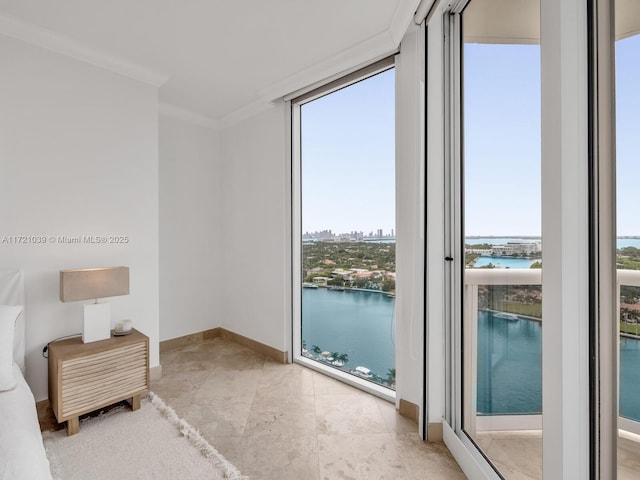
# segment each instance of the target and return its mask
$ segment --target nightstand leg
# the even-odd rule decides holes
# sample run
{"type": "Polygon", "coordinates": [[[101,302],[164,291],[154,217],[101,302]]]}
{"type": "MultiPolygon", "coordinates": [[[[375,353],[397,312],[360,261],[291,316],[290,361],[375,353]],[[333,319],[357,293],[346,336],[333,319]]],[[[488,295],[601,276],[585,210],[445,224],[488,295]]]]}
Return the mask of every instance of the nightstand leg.
{"type": "Polygon", "coordinates": [[[67,420],[67,434],[70,436],[78,433],[79,431],[79,417],[74,417],[67,420]]]}
{"type": "Polygon", "coordinates": [[[134,395],[129,402],[133,411],[140,409],[141,403],[141,395],[137,394],[139,395],[134,395]]]}

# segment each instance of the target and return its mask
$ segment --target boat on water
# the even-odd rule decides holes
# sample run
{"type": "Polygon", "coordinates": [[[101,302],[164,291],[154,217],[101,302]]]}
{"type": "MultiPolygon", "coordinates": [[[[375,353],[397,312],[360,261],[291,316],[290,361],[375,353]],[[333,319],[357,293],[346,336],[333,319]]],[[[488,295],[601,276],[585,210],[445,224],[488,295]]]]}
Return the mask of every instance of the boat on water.
{"type": "Polygon", "coordinates": [[[309,283],[303,282],[302,285],[303,288],[310,288],[315,289],[319,288],[318,285],[316,285],[309,283]]]}
{"type": "Polygon", "coordinates": [[[371,370],[365,367],[361,366],[357,366],[349,372],[352,374],[361,377],[361,378],[370,379],[372,376],[371,370]]]}
{"type": "Polygon", "coordinates": [[[504,319],[510,321],[515,321],[520,320],[518,316],[514,314],[502,312],[494,313],[494,317],[504,319]]]}
{"type": "Polygon", "coordinates": [[[331,286],[327,289],[334,291],[345,291],[345,287],[331,286]]]}

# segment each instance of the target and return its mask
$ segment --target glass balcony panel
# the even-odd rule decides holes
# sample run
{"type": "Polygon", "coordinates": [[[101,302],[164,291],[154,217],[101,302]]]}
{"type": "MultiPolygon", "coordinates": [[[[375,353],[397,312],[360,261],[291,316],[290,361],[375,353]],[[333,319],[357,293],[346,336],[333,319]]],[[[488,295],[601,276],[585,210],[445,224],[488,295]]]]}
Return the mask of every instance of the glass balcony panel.
{"type": "Polygon", "coordinates": [[[634,242],[640,247],[640,239],[618,238],[618,259],[619,313],[618,318],[620,334],[619,351],[619,416],[618,425],[619,429],[618,448],[618,479],[625,479],[637,478],[640,473],[640,368],[640,315],[640,270],[627,270],[619,268],[625,264],[629,266],[629,258],[633,256],[633,249],[637,247],[622,246],[634,242]]]}
{"type": "Polygon", "coordinates": [[[479,305],[477,331],[478,358],[477,377],[477,416],[516,415],[540,415],[542,411],[541,290],[541,286],[513,285],[491,285],[478,287],[478,301],[479,305]]]}

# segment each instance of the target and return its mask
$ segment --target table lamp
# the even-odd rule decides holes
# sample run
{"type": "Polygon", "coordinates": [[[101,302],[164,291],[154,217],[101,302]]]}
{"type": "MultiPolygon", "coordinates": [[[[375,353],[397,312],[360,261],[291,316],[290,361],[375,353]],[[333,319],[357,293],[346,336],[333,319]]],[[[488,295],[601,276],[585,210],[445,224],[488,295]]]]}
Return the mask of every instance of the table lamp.
{"type": "Polygon", "coordinates": [[[111,324],[111,312],[110,303],[98,303],[98,299],[129,294],[129,268],[122,266],[118,267],[110,267],[64,270],[60,270],[60,301],[65,302],[88,300],[94,299],[96,303],[84,305],[84,314],[82,338],[83,344],[110,338],[111,324]]]}

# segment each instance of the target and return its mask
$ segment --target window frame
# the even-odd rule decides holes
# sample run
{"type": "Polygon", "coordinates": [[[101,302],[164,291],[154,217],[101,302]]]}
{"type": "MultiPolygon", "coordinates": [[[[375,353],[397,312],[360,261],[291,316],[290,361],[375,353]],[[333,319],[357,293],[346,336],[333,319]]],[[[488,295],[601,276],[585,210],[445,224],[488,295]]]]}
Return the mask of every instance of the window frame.
{"type": "Polygon", "coordinates": [[[396,402],[396,392],[390,389],[305,357],[301,354],[302,346],[301,340],[302,324],[302,219],[302,181],[301,170],[302,164],[301,125],[301,107],[310,102],[348,87],[381,73],[395,68],[395,54],[381,59],[322,85],[303,92],[289,100],[291,124],[291,159],[292,187],[291,196],[292,200],[291,243],[292,247],[291,296],[292,303],[291,308],[292,314],[291,333],[291,358],[294,362],[338,380],[390,402],[396,402]]]}

